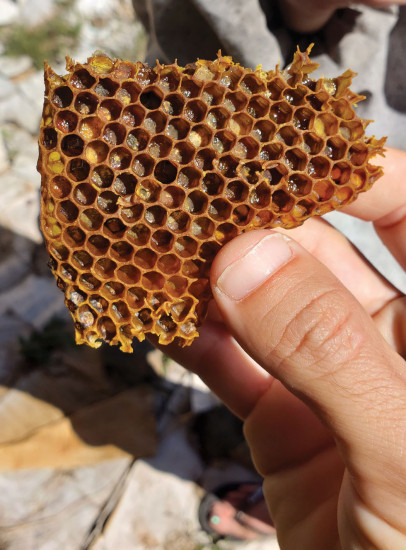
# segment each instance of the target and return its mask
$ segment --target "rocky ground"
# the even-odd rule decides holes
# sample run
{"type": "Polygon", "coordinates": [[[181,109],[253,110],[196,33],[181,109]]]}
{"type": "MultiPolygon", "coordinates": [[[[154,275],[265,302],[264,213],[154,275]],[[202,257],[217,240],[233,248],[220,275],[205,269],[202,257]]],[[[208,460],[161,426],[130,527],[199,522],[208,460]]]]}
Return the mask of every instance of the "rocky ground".
{"type": "MultiPolygon", "coordinates": [[[[57,71],[62,71],[65,52],[82,61],[98,48],[117,56],[139,59],[145,54],[146,39],[140,24],[135,20],[130,0],[0,0],[0,415],[0,548],[11,550],[83,550],[144,549],[183,550],[244,548],[255,550],[277,548],[276,540],[241,544],[224,541],[216,544],[198,528],[197,508],[204,491],[227,481],[255,479],[238,422],[226,412],[198,379],[145,344],[138,344],[132,357],[110,349],[95,350],[76,348],[62,296],[50,275],[38,225],[40,178],[36,171],[37,135],[43,100],[42,60],[45,56],[57,71]]],[[[393,282],[406,288],[404,276],[361,222],[333,217],[377,266],[390,272],[393,282]]]]}
{"type": "Polygon", "coordinates": [[[17,0],[0,0],[0,267],[0,548],[10,550],[149,549],[182,550],[277,547],[276,541],[244,544],[224,542],[216,544],[200,530],[196,512],[204,491],[226,481],[255,479],[238,422],[219,405],[202,382],[146,345],[138,344],[132,357],[110,349],[100,351],[76,347],[63,299],[50,274],[38,226],[40,178],[36,171],[38,130],[43,100],[42,60],[46,57],[57,71],[63,72],[65,52],[82,61],[98,48],[120,57],[138,59],[144,56],[146,38],[140,25],[135,19],[130,0],[17,0]]]}

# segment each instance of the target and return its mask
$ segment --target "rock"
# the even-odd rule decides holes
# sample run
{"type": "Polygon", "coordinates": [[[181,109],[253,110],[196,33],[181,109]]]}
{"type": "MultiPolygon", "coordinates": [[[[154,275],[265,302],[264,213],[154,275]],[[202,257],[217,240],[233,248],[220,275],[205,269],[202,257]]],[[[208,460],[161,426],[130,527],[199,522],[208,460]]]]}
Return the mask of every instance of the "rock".
{"type": "Polygon", "coordinates": [[[0,123],[7,122],[14,122],[22,128],[28,130],[33,135],[37,135],[41,117],[41,110],[38,106],[38,99],[36,104],[20,92],[18,91],[7,99],[0,102],[0,123]]]}
{"type": "Polygon", "coordinates": [[[83,547],[83,543],[105,504],[125,477],[130,462],[129,458],[121,458],[86,467],[53,471],[49,469],[28,470],[0,475],[0,531],[2,543],[9,550],[61,550],[76,550],[83,547]]]}
{"type": "Polygon", "coordinates": [[[8,25],[17,22],[19,14],[19,8],[15,3],[10,0],[0,0],[0,26],[8,25]]]}
{"type": "Polygon", "coordinates": [[[10,166],[8,154],[4,141],[0,133],[0,174],[4,173],[10,166]]]}
{"type": "Polygon", "coordinates": [[[20,10],[20,23],[29,27],[33,27],[42,23],[47,20],[51,19],[55,10],[55,8],[58,3],[53,0],[19,0],[20,10]]]}
{"type": "MultiPolygon", "coordinates": [[[[1,74],[1,66],[0,68],[0,100],[2,100],[6,98],[11,96],[15,89],[15,87],[14,83],[9,80],[9,78],[1,74]]],[[[1,57],[0,59],[0,65],[1,63],[1,57]]]]}
{"type": "Polygon", "coordinates": [[[0,293],[11,288],[20,282],[28,273],[31,267],[31,257],[34,251],[35,245],[29,240],[0,226],[0,293]]]}
{"type": "Polygon", "coordinates": [[[30,57],[26,55],[23,56],[13,57],[2,55],[0,61],[0,73],[5,77],[10,79],[18,76],[28,71],[32,66],[32,61],[30,57]]]}

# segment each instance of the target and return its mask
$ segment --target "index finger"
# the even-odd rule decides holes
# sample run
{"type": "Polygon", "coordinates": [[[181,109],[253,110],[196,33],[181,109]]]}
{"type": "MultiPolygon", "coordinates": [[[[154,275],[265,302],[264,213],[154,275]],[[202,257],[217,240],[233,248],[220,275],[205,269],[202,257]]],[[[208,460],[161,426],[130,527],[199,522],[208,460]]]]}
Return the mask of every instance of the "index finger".
{"type": "Polygon", "coordinates": [[[406,268],[406,152],[388,147],[384,158],[375,159],[375,163],[383,166],[384,176],[366,193],[362,193],[355,202],[343,208],[343,212],[364,220],[373,222],[376,230],[381,239],[401,265],[406,268]]]}

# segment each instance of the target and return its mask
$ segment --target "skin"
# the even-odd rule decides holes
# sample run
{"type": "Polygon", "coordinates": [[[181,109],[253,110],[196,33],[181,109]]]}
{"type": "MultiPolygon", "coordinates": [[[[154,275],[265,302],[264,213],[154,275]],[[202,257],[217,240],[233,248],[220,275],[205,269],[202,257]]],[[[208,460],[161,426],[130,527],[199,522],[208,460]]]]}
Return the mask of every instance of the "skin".
{"type": "MultiPolygon", "coordinates": [[[[264,479],[264,493],[282,550],[388,549],[399,550],[406,548],[406,376],[406,298],[377,272],[342,235],[322,219],[311,219],[299,228],[286,232],[290,240],[271,237],[276,232],[261,230],[241,235],[226,245],[218,254],[212,266],[211,281],[215,302],[198,338],[190,347],[165,346],[165,353],[198,374],[233,412],[244,420],[245,433],[257,469],[264,479]],[[256,284],[243,261],[248,256],[256,279],[256,284]]],[[[384,166],[385,174],[371,190],[345,209],[347,214],[373,222],[378,235],[402,266],[406,269],[406,153],[389,148],[385,159],[376,161],[384,166]]]]}
{"type": "MultiPolygon", "coordinates": [[[[305,0],[279,0],[279,4],[280,10],[288,27],[300,33],[308,33],[315,32],[322,28],[328,21],[337,9],[348,7],[353,4],[348,0],[305,0]]],[[[406,5],[406,0],[403,0],[394,2],[390,0],[358,0],[358,4],[368,6],[374,8],[386,8],[394,4],[399,5],[406,5]]]]}

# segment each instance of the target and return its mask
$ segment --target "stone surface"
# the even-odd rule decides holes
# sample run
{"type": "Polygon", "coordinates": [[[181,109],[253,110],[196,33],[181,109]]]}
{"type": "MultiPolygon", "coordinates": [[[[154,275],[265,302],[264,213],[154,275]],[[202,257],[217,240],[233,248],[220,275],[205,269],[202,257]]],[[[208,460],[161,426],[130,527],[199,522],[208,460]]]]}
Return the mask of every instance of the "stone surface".
{"type": "Polygon", "coordinates": [[[1,58],[0,70],[0,74],[10,79],[20,75],[24,73],[29,70],[32,66],[32,62],[30,57],[26,55],[17,57],[11,57],[3,55],[1,58]]]}
{"type": "Polygon", "coordinates": [[[15,3],[10,0],[0,0],[0,26],[8,25],[17,21],[19,13],[18,7],[15,3]]]}

